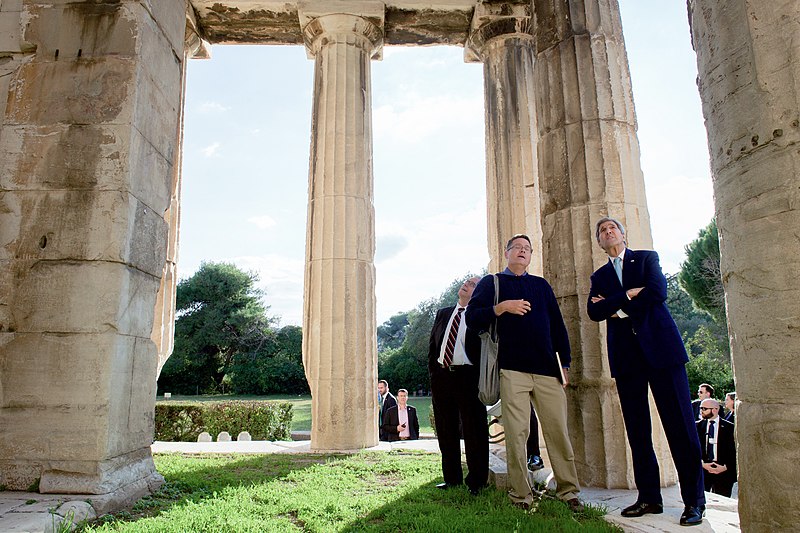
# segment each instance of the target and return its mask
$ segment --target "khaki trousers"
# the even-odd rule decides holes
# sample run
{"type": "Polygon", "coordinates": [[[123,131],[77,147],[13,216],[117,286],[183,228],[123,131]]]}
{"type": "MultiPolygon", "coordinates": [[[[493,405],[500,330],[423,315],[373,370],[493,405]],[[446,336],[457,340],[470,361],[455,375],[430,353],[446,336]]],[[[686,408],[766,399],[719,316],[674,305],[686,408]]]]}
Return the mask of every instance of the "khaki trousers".
{"type": "Polygon", "coordinates": [[[557,484],[557,497],[564,501],[577,497],[580,491],[572,448],[567,427],[567,412],[566,395],[560,382],[554,377],[500,369],[500,391],[502,403],[502,419],[507,450],[507,461],[508,477],[511,488],[509,495],[512,501],[530,503],[533,498],[527,470],[526,444],[530,429],[530,406],[532,402],[538,416],[552,468],[557,484]]]}

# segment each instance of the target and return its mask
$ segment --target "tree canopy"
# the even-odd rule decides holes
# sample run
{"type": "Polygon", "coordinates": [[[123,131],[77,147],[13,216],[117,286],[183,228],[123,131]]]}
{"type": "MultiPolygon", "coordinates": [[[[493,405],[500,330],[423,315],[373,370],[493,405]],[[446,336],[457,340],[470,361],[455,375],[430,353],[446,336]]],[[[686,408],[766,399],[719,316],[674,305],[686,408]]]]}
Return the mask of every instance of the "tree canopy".
{"type": "Polygon", "coordinates": [[[226,263],[203,263],[195,275],[178,283],[176,299],[175,343],[173,353],[164,366],[159,379],[159,389],[187,394],[220,392],[225,378],[237,353],[257,352],[269,338],[269,331],[273,320],[266,315],[267,308],[262,302],[262,291],[256,287],[257,275],[240,270],[235,265],[226,263]]]}
{"type": "Polygon", "coordinates": [[[726,317],[724,295],[720,267],[720,255],[718,231],[716,222],[713,218],[709,225],[699,232],[698,238],[686,246],[687,260],[681,264],[679,279],[681,285],[691,297],[697,307],[709,313],[718,324],[726,324],[726,317]]]}

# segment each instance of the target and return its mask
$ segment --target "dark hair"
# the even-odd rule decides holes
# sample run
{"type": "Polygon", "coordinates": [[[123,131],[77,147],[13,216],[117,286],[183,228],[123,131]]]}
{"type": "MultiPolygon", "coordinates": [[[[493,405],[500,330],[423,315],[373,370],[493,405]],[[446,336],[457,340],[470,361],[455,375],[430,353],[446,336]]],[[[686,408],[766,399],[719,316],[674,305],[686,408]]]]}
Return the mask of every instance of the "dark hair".
{"type": "Polygon", "coordinates": [[[408,391],[406,389],[402,388],[401,388],[397,390],[397,393],[403,392],[407,394],[408,396],[408,391]]]}
{"type": "Polygon", "coordinates": [[[380,385],[381,383],[385,385],[387,389],[389,388],[388,383],[386,380],[382,379],[381,378],[378,382],[380,385]]]}
{"type": "Polygon", "coordinates": [[[733,392],[726,393],[726,395],[725,396],[730,398],[733,401],[737,400],[736,399],[736,393],[735,391],[733,392]]]}
{"type": "Polygon", "coordinates": [[[603,224],[607,222],[613,222],[617,227],[620,231],[624,238],[625,234],[625,229],[622,223],[616,219],[609,217],[602,217],[596,224],[596,228],[595,233],[597,242],[599,243],[600,227],[603,224]]]}
{"type": "Polygon", "coordinates": [[[511,237],[507,243],[505,249],[506,251],[510,250],[512,242],[517,239],[523,239],[527,240],[530,246],[532,247],[532,244],[530,239],[527,235],[523,234],[515,234],[515,235],[511,237]]]}
{"type": "Polygon", "coordinates": [[[698,386],[703,388],[713,397],[715,391],[713,386],[709,384],[705,383],[703,383],[698,386]]]}

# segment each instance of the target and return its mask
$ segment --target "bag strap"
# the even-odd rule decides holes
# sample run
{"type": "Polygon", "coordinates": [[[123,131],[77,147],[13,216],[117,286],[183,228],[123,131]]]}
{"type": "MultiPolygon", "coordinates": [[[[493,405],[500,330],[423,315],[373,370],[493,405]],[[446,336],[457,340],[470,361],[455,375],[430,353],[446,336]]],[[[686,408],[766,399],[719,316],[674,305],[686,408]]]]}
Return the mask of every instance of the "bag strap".
{"type": "MultiPolygon", "coordinates": [[[[494,306],[497,306],[499,302],[499,279],[497,274],[493,274],[494,282],[494,306]]],[[[497,325],[497,318],[496,315],[490,326],[490,336],[493,341],[497,342],[497,335],[496,331],[497,325]]]]}

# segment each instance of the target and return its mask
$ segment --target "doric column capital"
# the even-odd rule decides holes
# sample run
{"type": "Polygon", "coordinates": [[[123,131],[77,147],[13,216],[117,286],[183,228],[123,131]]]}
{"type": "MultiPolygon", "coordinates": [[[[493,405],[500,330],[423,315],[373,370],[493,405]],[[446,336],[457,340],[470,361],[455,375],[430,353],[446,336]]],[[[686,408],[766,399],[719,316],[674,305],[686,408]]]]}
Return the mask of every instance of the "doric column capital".
{"type": "Polygon", "coordinates": [[[191,59],[208,59],[211,57],[209,44],[202,36],[197,21],[197,16],[191,4],[188,4],[186,11],[186,23],[184,43],[185,51],[191,59]]]}
{"type": "Polygon", "coordinates": [[[532,33],[533,19],[530,1],[518,2],[481,3],[476,6],[471,24],[471,30],[465,46],[465,62],[483,62],[486,46],[489,42],[497,39],[520,38],[533,40],[532,33]]]}
{"type": "Polygon", "coordinates": [[[381,59],[384,34],[385,3],[381,2],[369,1],[322,1],[298,2],[298,14],[306,48],[309,58],[314,58],[322,47],[333,42],[350,43],[361,47],[367,51],[372,59],[381,59]]]}

